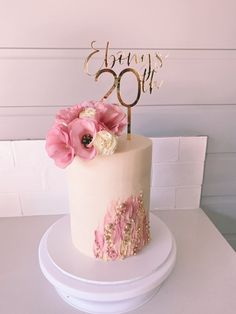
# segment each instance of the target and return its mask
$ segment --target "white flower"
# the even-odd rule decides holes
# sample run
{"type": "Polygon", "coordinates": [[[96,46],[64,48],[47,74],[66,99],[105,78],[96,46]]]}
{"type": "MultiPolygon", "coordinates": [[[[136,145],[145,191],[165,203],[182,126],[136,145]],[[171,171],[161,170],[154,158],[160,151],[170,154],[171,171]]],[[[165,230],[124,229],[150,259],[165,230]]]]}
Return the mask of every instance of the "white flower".
{"type": "Polygon", "coordinates": [[[94,118],[96,113],[96,109],[95,108],[87,107],[89,108],[85,108],[79,115],[80,118],[94,118]]]}
{"type": "Polygon", "coordinates": [[[114,153],[117,147],[117,136],[114,135],[105,130],[104,130],[97,132],[95,137],[92,142],[93,145],[96,149],[99,154],[104,155],[110,155],[114,153]]]}

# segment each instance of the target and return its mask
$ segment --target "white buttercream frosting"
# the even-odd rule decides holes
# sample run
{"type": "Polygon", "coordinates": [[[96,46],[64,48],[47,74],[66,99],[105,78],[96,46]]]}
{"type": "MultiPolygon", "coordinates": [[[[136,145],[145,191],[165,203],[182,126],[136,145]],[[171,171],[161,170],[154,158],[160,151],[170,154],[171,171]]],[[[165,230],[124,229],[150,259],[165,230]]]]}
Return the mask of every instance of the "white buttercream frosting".
{"type": "Polygon", "coordinates": [[[122,135],[118,140],[118,144],[117,149],[113,155],[108,156],[98,155],[92,160],[82,160],[76,157],[72,163],[66,169],[68,179],[70,212],[71,220],[71,233],[74,246],[86,255],[94,258],[93,246],[95,234],[98,225],[103,221],[108,208],[114,202],[121,202],[126,200],[131,196],[138,195],[142,190],[143,194],[143,204],[148,216],[149,206],[152,145],[151,140],[142,136],[132,135],[131,140],[127,140],[127,135],[122,135]]]}

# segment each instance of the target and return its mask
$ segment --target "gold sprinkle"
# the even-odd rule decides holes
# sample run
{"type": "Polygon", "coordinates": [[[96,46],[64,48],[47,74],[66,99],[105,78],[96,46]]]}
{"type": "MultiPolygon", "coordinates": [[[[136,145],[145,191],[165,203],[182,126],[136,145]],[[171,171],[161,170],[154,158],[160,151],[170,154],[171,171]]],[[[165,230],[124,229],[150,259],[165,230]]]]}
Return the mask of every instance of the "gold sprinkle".
{"type": "Polygon", "coordinates": [[[126,204],[125,203],[121,203],[119,206],[120,209],[124,209],[126,206],[126,204]]]}
{"type": "Polygon", "coordinates": [[[111,223],[109,223],[108,226],[109,229],[113,229],[114,227],[115,226],[111,223]]]}
{"type": "Polygon", "coordinates": [[[131,223],[127,223],[125,227],[125,230],[130,230],[131,228],[131,223]]]}

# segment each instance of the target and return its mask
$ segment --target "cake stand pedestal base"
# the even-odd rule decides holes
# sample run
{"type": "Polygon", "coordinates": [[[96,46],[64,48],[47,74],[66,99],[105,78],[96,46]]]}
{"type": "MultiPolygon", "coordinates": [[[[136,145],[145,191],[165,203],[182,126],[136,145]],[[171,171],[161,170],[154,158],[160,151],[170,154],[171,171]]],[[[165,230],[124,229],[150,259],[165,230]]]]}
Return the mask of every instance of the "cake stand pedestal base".
{"type": "Polygon", "coordinates": [[[150,243],[138,254],[121,261],[101,261],[94,258],[87,257],[74,248],[70,234],[70,223],[68,215],[62,218],[49,228],[42,238],[39,247],[39,259],[41,270],[50,283],[54,286],[57,292],[65,302],[78,309],[88,313],[100,314],[113,313],[113,314],[124,313],[136,309],[151,299],[158,291],[161,285],[171,272],[174,266],[176,258],[176,247],[174,239],[171,233],[165,224],[158,218],[151,214],[150,216],[151,232],[152,237],[150,243]]]}

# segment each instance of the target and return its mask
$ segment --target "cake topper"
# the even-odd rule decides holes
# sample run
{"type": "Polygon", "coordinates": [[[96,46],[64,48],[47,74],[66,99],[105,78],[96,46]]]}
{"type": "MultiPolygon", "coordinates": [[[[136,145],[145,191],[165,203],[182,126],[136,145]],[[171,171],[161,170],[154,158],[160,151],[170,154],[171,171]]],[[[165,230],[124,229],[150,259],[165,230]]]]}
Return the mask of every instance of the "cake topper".
{"type": "Polygon", "coordinates": [[[155,77],[156,77],[158,71],[163,65],[163,61],[162,56],[158,53],[146,53],[140,54],[127,51],[119,51],[115,54],[110,54],[109,46],[109,42],[106,43],[106,48],[100,49],[96,48],[95,45],[96,41],[91,41],[91,47],[92,51],[85,60],[84,67],[85,73],[95,77],[96,82],[102,74],[108,73],[112,75],[114,80],[112,85],[102,98],[101,100],[105,100],[116,90],[118,100],[122,106],[127,107],[127,116],[128,120],[127,127],[127,138],[131,140],[131,108],[137,104],[142,93],[147,93],[152,94],[154,88],[159,89],[164,81],[161,81],[159,85],[155,77]],[[137,94],[135,100],[129,104],[125,102],[121,94],[121,85],[122,77],[126,74],[130,74],[134,76],[137,82],[137,94]],[[89,68],[92,58],[97,57],[102,50],[102,61],[94,73],[91,73],[89,68]],[[120,73],[117,73],[114,68],[119,65],[123,67],[120,73]]]}

